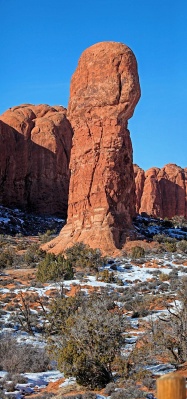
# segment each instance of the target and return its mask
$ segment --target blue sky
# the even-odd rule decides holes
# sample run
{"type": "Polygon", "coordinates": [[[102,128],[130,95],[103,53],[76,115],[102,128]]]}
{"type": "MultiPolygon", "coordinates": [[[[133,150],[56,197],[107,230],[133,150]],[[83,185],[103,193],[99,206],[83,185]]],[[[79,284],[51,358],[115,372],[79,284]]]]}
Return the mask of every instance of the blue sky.
{"type": "Polygon", "coordinates": [[[187,37],[187,0],[97,0],[93,1],[57,0],[0,0],[1,19],[0,66],[0,86],[1,90],[0,107],[0,114],[10,107],[24,103],[56,105],[60,104],[66,107],[68,103],[70,80],[82,51],[94,43],[102,41],[116,41],[126,43],[133,51],[137,58],[142,95],[134,114],[129,123],[134,153],[134,162],[145,169],[155,166],[161,167],[168,163],[175,163],[183,167],[187,167],[187,142],[186,137],[187,115],[187,53],[186,49],[187,37]]]}

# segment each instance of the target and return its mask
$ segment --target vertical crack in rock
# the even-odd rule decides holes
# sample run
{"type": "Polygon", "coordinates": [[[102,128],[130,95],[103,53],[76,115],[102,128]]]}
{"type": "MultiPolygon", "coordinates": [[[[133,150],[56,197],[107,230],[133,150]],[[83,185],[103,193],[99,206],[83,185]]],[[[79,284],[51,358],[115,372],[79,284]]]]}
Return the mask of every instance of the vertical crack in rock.
{"type": "Polygon", "coordinates": [[[90,195],[91,195],[92,187],[94,179],[95,172],[97,167],[98,167],[100,157],[102,141],[103,133],[103,129],[101,126],[101,133],[99,145],[98,147],[100,148],[96,151],[95,158],[95,165],[93,166],[93,170],[91,174],[91,179],[88,191],[88,197],[87,195],[89,205],[91,206],[90,195]]]}

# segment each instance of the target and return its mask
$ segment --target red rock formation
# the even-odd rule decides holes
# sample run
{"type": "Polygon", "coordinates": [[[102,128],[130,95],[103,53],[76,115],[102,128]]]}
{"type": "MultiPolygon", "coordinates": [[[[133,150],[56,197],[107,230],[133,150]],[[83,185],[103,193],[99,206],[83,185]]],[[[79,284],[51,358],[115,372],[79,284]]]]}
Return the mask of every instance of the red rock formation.
{"type": "Polygon", "coordinates": [[[150,215],[163,218],[171,218],[175,216],[183,216],[187,218],[187,168],[183,169],[175,164],[168,164],[161,169],[157,168],[152,168],[145,172],[136,165],[134,167],[137,197],[136,204],[136,210],[138,214],[144,212],[150,215]]]}
{"type": "Polygon", "coordinates": [[[0,203],[7,206],[16,206],[33,211],[48,214],[60,214],[65,216],[67,211],[67,207],[69,180],[69,161],[72,142],[72,130],[69,122],[66,117],[66,110],[62,107],[52,107],[45,105],[34,106],[34,105],[27,104],[11,108],[0,116],[0,146],[1,150],[0,165],[0,203]]]}
{"type": "Polygon", "coordinates": [[[135,184],[136,198],[136,212],[139,213],[139,210],[141,206],[141,200],[144,186],[145,180],[145,174],[144,170],[139,167],[139,166],[135,164],[133,165],[134,171],[135,184]]]}
{"type": "Polygon", "coordinates": [[[135,211],[135,192],[132,162],[132,149],[130,137],[127,127],[127,121],[132,115],[136,104],[140,96],[140,90],[135,56],[129,48],[121,43],[103,42],[92,46],[83,52],[71,82],[70,99],[68,107],[68,117],[74,130],[73,145],[70,164],[71,174],[68,207],[68,218],[67,225],[63,228],[59,237],[49,244],[52,252],[60,252],[77,242],[83,241],[94,248],[98,247],[108,253],[122,247],[128,230],[131,225],[131,219],[135,211]]]}

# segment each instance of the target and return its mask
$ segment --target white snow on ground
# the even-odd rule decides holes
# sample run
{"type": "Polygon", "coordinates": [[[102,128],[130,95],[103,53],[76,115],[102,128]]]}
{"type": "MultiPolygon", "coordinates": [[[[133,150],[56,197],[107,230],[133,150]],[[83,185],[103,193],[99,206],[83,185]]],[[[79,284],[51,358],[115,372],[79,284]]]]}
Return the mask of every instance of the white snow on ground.
{"type": "Polygon", "coordinates": [[[9,218],[0,217],[0,222],[8,223],[10,220],[9,218]]]}
{"type": "Polygon", "coordinates": [[[151,365],[146,367],[146,369],[150,371],[155,375],[163,375],[176,370],[174,366],[168,363],[164,364],[151,365]]]}
{"type": "Polygon", "coordinates": [[[24,373],[24,375],[27,379],[28,377],[28,382],[29,384],[33,384],[33,386],[39,387],[41,388],[47,386],[48,383],[51,382],[55,382],[59,380],[60,378],[64,378],[64,374],[57,370],[53,370],[49,371],[36,373],[24,373]]]}
{"type": "Polygon", "coordinates": [[[3,294],[9,293],[10,291],[10,290],[6,288],[2,288],[1,290],[0,288],[0,293],[3,294]]]}
{"type": "Polygon", "coordinates": [[[58,386],[60,387],[64,387],[74,384],[76,382],[76,378],[72,377],[70,377],[66,379],[63,383],[58,386]]]}
{"type": "Polygon", "coordinates": [[[46,341],[45,343],[44,337],[41,336],[41,334],[37,333],[36,332],[34,336],[32,336],[27,333],[22,331],[18,331],[14,336],[16,339],[18,343],[23,343],[35,346],[39,348],[44,348],[46,345],[46,341]]]}
{"type": "MultiPolygon", "coordinates": [[[[28,378],[28,382],[23,384],[16,384],[16,391],[10,392],[6,392],[5,390],[5,394],[10,395],[12,395],[13,398],[20,399],[24,396],[21,395],[30,394],[31,394],[35,392],[36,388],[39,389],[45,388],[48,384],[50,382],[55,382],[59,380],[60,378],[64,378],[64,374],[58,371],[54,371],[50,371],[37,373],[27,373],[21,374],[25,377],[28,378]]],[[[0,377],[4,377],[7,373],[1,372],[0,373],[0,377]]],[[[66,379],[65,382],[66,384],[66,379]]]]}
{"type": "Polygon", "coordinates": [[[0,371],[0,378],[4,378],[7,374],[7,372],[5,371],[0,371]]]}

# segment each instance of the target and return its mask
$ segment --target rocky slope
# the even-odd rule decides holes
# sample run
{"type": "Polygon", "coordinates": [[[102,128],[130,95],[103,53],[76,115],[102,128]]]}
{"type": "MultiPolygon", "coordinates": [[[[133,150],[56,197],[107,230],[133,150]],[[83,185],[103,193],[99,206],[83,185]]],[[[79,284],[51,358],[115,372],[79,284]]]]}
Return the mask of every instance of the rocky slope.
{"type": "Polygon", "coordinates": [[[144,212],[150,215],[162,218],[166,217],[170,219],[175,216],[182,216],[187,218],[187,168],[182,169],[182,168],[174,164],[169,164],[160,169],[155,167],[150,169],[145,172],[135,164],[134,166],[134,170],[136,189],[136,212],[140,213],[144,212]]]}
{"type": "Polygon", "coordinates": [[[131,219],[135,212],[135,192],[132,159],[132,148],[127,123],[128,119],[132,117],[134,109],[140,97],[140,91],[136,60],[134,55],[128,47],[120,43],[110,42],[103,42],[92,46],[83,52],[71,81],[70,98],[67,115],[73,129],[74,133],[70,164],[71,174],[68,204],[68,216],[67,225],[63,228],[59,238],[50,243],[51,250],[58,253],[76,242],[82,241],[93,247],[97,247],[108,253],[122,247],[131,226],[131,219]]]}
{"type": "Polygon", "coordinates": [[[49,236],[59,233],[62,227],[65,223],[65,220],[59,218],[54,216],[44,215],[38,215],[17,209],[13,209],[7,208],[1,205],[0,206],[0,235],[5,235],[13,236],[17,235],[30,236],[35,236],[39,234],[44,234],[48,231],[49,236]]]}
{"type": "Polygon", "coordinates": [[[17,206],[27,210],[47,214],[59,214],[66,217],[67,209],[69,178],[69,161],[72,142],[72,129],[69,122],[66,117],[66,109],[60,106],[52,107],[45,105],[41,105],[35,106],[30,104],[26,104],[11,108],[0,116],[0,146],[1,150],[0,165],[0,204],[13,207],[17,206]]]}

